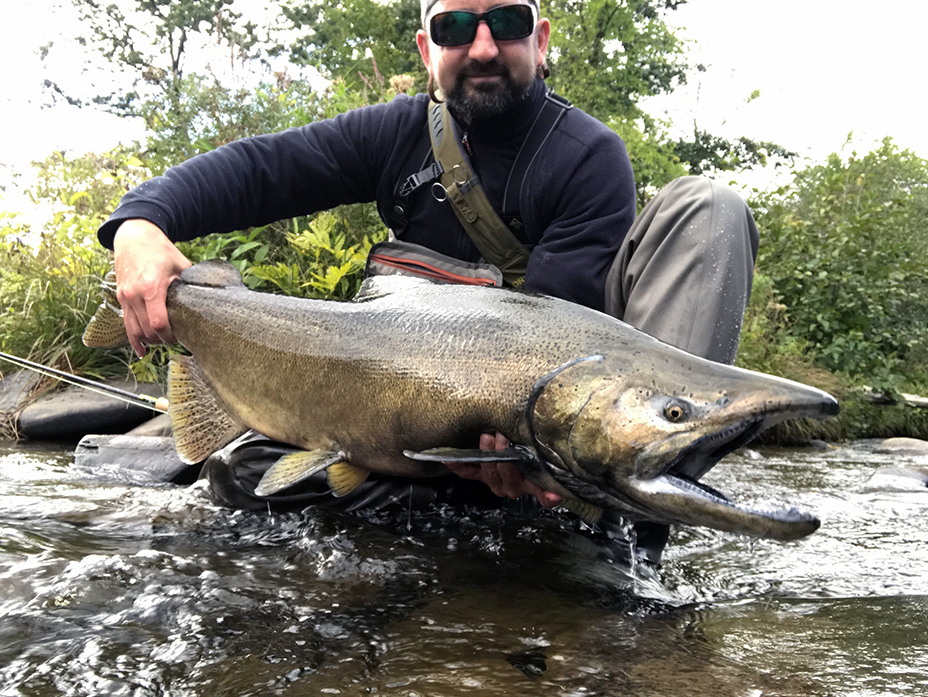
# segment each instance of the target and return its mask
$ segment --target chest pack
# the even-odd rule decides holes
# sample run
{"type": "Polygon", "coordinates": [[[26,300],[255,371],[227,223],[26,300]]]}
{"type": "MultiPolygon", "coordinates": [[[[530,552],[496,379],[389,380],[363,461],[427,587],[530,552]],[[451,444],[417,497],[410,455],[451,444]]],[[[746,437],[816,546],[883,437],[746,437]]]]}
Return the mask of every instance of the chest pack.
{"type": "Polygon", "coordinates": [[[503,195],[503,212],[515,213],[503,216],[494,209],[482,187],[468,156],[461,146],[462,137],[445,103],[431,102],[427,117],[431,148],[420,160],[420,169],[398,183],[394,196],[394,204],[387,221],[394,233],[400,236],[407,224],[411,195],[421,187],[430,185],[432,195],[439,201],[449,201],[456,216],[484,259],[499,268],[507,285],[518,287],[523,283],[530,251],[513,232],[521,229],[520,200],[526,177],[538,154],[565,114],[572,106],[569,101],[548,91],[545,100],[520,148],[508,177],[503,195]]]}

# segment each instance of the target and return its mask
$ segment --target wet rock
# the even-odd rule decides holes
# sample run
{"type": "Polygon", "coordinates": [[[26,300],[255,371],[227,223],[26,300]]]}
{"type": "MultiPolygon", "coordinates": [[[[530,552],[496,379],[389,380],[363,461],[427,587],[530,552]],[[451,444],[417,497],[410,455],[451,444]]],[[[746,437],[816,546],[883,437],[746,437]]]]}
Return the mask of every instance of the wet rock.
{"type": "Polygon", "coordinates": [[[195,480],[199,470],[181,461],[176,452],[173,437],[125,435],[104,435],[95,434],[84,436],[77,445],[74,455],[74,468],[97,480],[121,483],[147,485],[169,483],[186,484],[195,480]]]}
{"type": "Polygon", "coordinates": [[[129,431],[126,435],[167,437],[172,436],[172,429],[169,414],[160,414],[136,427],[129,431]]]}
{"type": "Polygon", "coordinates": [[[883,454],[914,455],[924,455],[928,456],[928,441],[911,438],[890,438],[883,441],[875,448],[875,452],[883,454]]]}
{"type": "MultiPolygon", "coordinates": [[[[18,431],[31,440],[77,440],[90,433],[105,434],[123,433],[151,419],[153,411],[145,407],[130,404],[79,387],[69,387],[41,398],[23,409],[18,418],[18,431]]],[[[142,393],[157,397],[161,395],[160,387],[152,384],[138,384],[133,381],[119,380],[108,380],[104,383],[138,394],[142,393]]]]}
{"type": "Polygon", "coordinates": [[[867,492],[882,491],[901,491],[920,490],[928,486],[928,466],[908,465],[906,466],[887,466],[878,468],[865,483],[863,491],[867,492]]]}

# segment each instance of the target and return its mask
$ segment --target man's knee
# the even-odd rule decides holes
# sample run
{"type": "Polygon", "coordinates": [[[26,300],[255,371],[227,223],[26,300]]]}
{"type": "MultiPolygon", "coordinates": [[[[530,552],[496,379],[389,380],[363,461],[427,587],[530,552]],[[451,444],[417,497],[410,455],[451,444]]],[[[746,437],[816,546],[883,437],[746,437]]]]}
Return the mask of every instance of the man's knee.
{"type": "Polygon", "coordinates": [[[669,183],[661,193],[684,210],[689,209],[693,219],[700,222],[699,228],[709,239],[718,237],[724,246],[743,246],[752,259],[756,259],[759,242],[759,236],[753,216],[745,199],[731,187],[706,177],[690,175],[678,178],[669,183]]]}

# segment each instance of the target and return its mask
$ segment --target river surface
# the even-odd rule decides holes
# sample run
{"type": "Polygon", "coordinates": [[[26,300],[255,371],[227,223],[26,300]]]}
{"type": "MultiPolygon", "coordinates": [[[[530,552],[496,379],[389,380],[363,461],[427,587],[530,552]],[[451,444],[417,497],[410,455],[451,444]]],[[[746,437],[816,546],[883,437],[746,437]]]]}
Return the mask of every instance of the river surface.
{"type": "Polygon", "coordinates": [[[874,454],[873,443],[862,442],[827,450],[757,449],[728,456],[705,480],[741,501],[787,501],[818,512],[824,523],[816,534],[793,543],[755,541],[705,530],[677,529],[657,581],[610,559],[565,515],[438,509],[409,513],[400,520],[363,520],[321,510],[289,515],[235,512],[212,505],[204,487],[141,487],[96,480],[73,468],[70,450],[0,444],[0,695],[382,695],[408,697],[713,695],[723,697],[928,695],[928,491],[918,479],[890,475],[870,478],[879,467],[927,466],[927,460],[874,454]]]}

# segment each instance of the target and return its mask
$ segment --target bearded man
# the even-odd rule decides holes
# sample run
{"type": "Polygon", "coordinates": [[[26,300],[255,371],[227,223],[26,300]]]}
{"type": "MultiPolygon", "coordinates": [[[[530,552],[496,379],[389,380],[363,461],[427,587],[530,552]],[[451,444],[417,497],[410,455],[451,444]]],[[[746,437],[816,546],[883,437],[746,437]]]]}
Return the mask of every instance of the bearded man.
{"type": "MultiPolygon", "coordinates": [[[[393,238],[469,264],[491,261],[449,194],[448,167],[436,167],[436,124],[444,117],[474,186],[485,198],[493,235],[504,236],[521,252],[516,272],[505,278],[526,291],[552,295],[610,313],[668,343],[716,361],[733,363],[757,249],[757,230],[742,199],[709,180],[690,177],[672,182],[637,217],[633,170],[622,140],[602,123],[549,92],[544,82],[551,23],[540,16],[537,0],[422,0],[422,27],[415,38],[429,76],[429,95],[405,96],[280,133],[240,140],[186,161],[128,193],[99,232],[100,242],[115,251],[118,295],[132,346],[142,356],[145,344],[174,341],[164,304],[168,285],[190,263],[172,244],[213,232],[233,231],[350,203],[374,201],[393,238]]],[[[253,490],[264,470],[281,454],[277,445],[254,439],[230,446],[207,462],[205,469],[218,500],[241,507],[328,505],[350,510],[409,499],[410,482],[388,477],[373,478],[350,496],[334,500],[323,481],[309,480],[280,497],[257,497],[253,490]]],[[[530,493],[546,508],[557,504],[560,498],[525,481],[510,463],[449,466],[460,478],[482,480],[496,495],[513,498],[530,493]]],[[[666,526],[639,524],[639,554],[657,563],[667,535],[666,526]]],[[[423,502],[451,499],[461,481],[451,477],[452,484],[423,483],[418,494],[423,502]]],[[[481,449],[499,449],[509,444],[503,434],[487,433],[480,436],[481,449]]]]}

